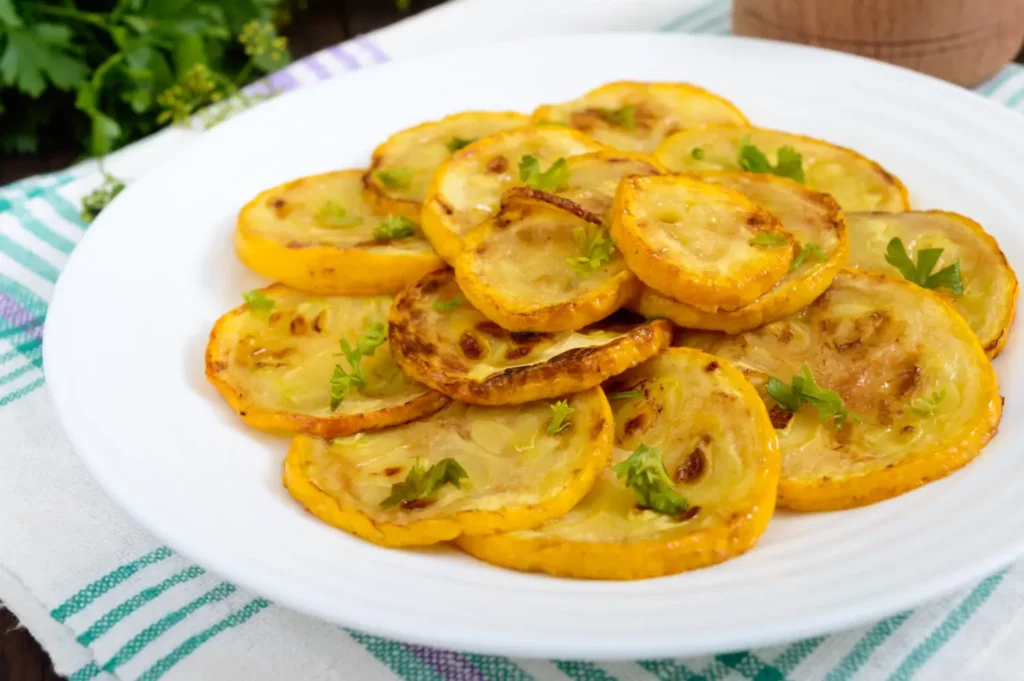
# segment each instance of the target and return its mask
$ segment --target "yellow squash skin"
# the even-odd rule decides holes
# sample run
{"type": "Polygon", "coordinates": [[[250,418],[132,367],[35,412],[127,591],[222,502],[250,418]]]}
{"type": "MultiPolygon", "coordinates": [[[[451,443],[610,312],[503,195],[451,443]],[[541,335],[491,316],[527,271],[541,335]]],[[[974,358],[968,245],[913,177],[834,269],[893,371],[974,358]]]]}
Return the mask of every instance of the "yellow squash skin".
{"type": "Polygon", "coordinates": [[[808,257],[797,267],[792,269],[768,292],[749,305],[733,310],[710,311],[674,300],[646,287],[627,306],[647,317],[662,317],[688,328],[739,333],[797,312],[809,304],[826,290],[840,269],[846,264],[849,250],[848,233],[845,217],[833,197],[809,189],[791,180],[767,175],[710,171],[686,174],[703,182],[718,184],[739,191],[777,217],[800,246],[794,250],[798,258],[804,245],[813,244],[822,249],[824,257],[808,257]]]}
{"type": "Polygon", "coordinates": [[[866,211],[871,210],[902,211],[910,208],[908,191],[900,180],[877,163],[853,150],[810,137],[757,127],[711,126],[706,128],[682,131],[666,139],[655,152],[656,159],[670,170],[678,172],[709,170],[740,171],[739,152],[741,140],[746,137],[765,154],[773,166],[777,161],[777,150],[789,145],[802,154],[806,183],[809,188],[832,195],[845,211],[866,211]],[[701,149],[700,159],[694,157],[694,149],[701,149]]]}
{"type": "Polygon", "coordinates": [[[325,295],[362,295],[393,294],[444,263],[420,234],[405,238],[382,241],[373,238],[373,229],[384,220],[362,196],[362,170],[344,170],[301,178],[264,191],[246,205],[239,214],[235,234],[235,244],[238,257],[250,269],[297,289],[325,295]],[[328,201],[344,209],[347,217],[358,218],[360,224],[344,227],[333,227],[317,217],[328,201]]]}
{"type": "Polygon", "coordinates": [[[778,218],[737,190],[681,176],[629,177],[620,183],[612,210],[611,235],[629,267],[646,285],[676,301],[709,311],[732,310],[751,304],[774,287],[789,270],[793,257],[793,238],[783,228],[778,218]],[[759,235],[774,237],[782,242],[778,245],[756,245],[751,241],[759,235]]]}
{"type": "Polygon", "coordinates": [[[523,333],[509,332],[488,319],[464,299],[451,270],[443,270],[428,275],[394,299],[390,314],[389,341],[397,362],[410,376],[457,400],[480,405],[521,404],[535,400],[557,397],[588,389],[658,354],[671,343],[672,325],[664,319],[646,323],[606,321],[576,331],[555,333],[523,333]],[[444,309],[444,302],[463,300],[453,309],[444,309]]]}
{"type": "Polygon", "coordinates": [[[510,568],[576,578],[622,580],[657,577],[716,564],[749,550],[762,534],[774,511],[780,461],[776,435],[757,393],[738,370],[724,360],[692,349],[672,349],[615,379],[609,390],[640,390],[644,396],[614,400],[616,441],[612,465],[628,457],[641,443],[659,449],[677,491],[691,503],[690,510],[677,518],[637,507],[635,495],[608,466],[589,495],[565,515],[535,529],[482,536],[462,536],[455,541],[461,549],[485,561],[510,568]]]}
{"type": "Polygon", "coordinates": [[[748,125],[748,120],[731,102],[702,88],[685,83],[620,81],[603,85],[575,100],[559,104],[541,106],[532,114],[535,122],[549,121],[569,125],[586,133],[603,143],[622,150],[652,152],[664,138],[680,130],[708,125],[748,125]],[[627,121],[615,120],[614,111],[621,111],[625,107],[632,107],[632,125],[627,121]]]}
{"type": "Polygon", "coordinates": [[[614,251],[610,259],[592,271],[575,269],[570,262],[585,255],[576,236],[610,239],[599,218],[566,199],[524,187],[517,187],[507,192],[495,217],[469,232],[455,264],[456,281],[470,302],[487,317],[508,331],[558,332],[578,329],[607,317],[639,292],[640,285],[635,275],[627,269],[621,253],[614,251]]]}
{"type": "Polygon", "coordinates": [[[335,411],[330,409],[331,393],[330,378],[337,363],[348,369],[343,359],[337,357],[340,337],[353,343],[373,321],[385,321],[391,297],[318,297],[277,284],[262,290],[263,294],[275,302],[272,311],[254,314],[245,304],[222,316],[213,327],[205,355],[206,377],[239,416],[250,425],[263,430],[306,433],[323,437],[335,437],[399,424],[434,413],[449,403],[446,397],[404,376],[393,360],[385,342],[373,355],[363,360],[361,366],[368,380],[367,388],[353,388],[335,411]]]}
{"type": "Polygon", "coordinates": [[[956,213],[932,210],[895,213],[872,212],[847,214],[850,239],[850,266],[900,277],[900,271],[885,260],[887,245],[892,238],[900,237],[912,261],[917,262],[917,254],[920,249],[942,248],[943,252],[933,271],[937,271],[959,260],[964,291],[963,295],[955,295],[947,288],[936,288],[933,292],[946,298],[969,323],[990,358],[996,357],[1006,344],[1015,314],[1018,296],[1018,280],[997,242],[977,222],[956,213]]]}
{"type": "Polygon", "coordinates": [[[441,119],[422,123],[395,133],[374,150],[370,167],[363,176],[366,198],[382,214],[399,214],[419,222],[422,205],[431,179],[437,168],[452,155],[449,145],[453,140],[470,141],[504,130],[529,124],[529,117],[518,112],[502,111],[468,111],[447,116],[441,119]],[[389,170],[410,171],[409,183],[399,187],[388,187],[376,173],[389,170]]]}
{"type": "Polygon", "coordinates": [[[559,159],[604,149],[604,145],[573,129],[556,126],[526,126],[500,132],[481,139],[457,152],[438,168],[429,186],[421,215],[424,234],[439,254],[449,263],[453,263],[461,248],[464,235],[494,215],[500,205],[501,196],[510,188],[523,185],[519,173],[519,161],[528,154],[537,158],[542,170],[547,170],[559,159]]]}
{"type": "Polygon", "coordinates": [[[782,464],[778,506],[801,511],[837,510],[861,506],[890,498],[945,476],[970,462],[996,432],[1002,409],[996,375],[978,340],[962,317],[942,298],[906,281],[850,268],[838,275],[829,291],[801,313],[737,336],[682,331],[677,342],[718,354],[734,362],[763,395],[779,434],[782,464]],[[807,404],[794,413],[784,411],[764,390],[770,375],[789,383],[806,363],[819,387],[837,391],[852,414],[838,430],[831,419],[820,420],[815,409],[807,404]]]}
{"type": "Polygon", "coordinates": [[[303,436],[294,438],[284,464],[283,481],[290,494],[315,516],[329,524],[380,545],[391,547],[428,545],[464,536],[532,528],[567,512],[587,494],[606,465],[611,452],[614,428],[609,405],[600,389],[596,387],[567,398],[573,411],[568,429],[554,435],[547,433],[552,412],[549,401],[514,407],[483,407],[454,403],[430,418],[391,429],[329,441],[303,436]],[[390,494],[392,484],[403,481],[414,462],[428,467],[447,457],[454,458],[469,474],[459,489],[447,484],[428,500],[382,509],[381,502],[390,494]]]}

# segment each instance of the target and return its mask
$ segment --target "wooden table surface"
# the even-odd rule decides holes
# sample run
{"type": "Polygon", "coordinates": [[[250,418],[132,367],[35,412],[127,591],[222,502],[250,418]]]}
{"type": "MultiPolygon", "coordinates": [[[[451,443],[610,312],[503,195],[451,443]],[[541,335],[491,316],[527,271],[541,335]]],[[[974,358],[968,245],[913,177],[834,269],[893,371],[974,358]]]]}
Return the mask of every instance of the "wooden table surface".
{"type": "MultiPolygon", "coordinates": [[[[346,0],[328,8],[318,6],[308,14],[300,17],[287,33],[296,58],[341,41],[347,37],[361,34],[392,23],[406,16],[398,12],[389,0],[346,0]]],[[[18,627],[17,619],[0,605],[0,681],[67,681],[54,672],[48,656],[26,630],[18,627]]],[[[74,155],[69,153],[63,156],[12,162],[6,161],[0,171],[0,185],[18,178],[68,166],[74,159],[74,155]]],[[[444,0],[413,0],[411,14],[438,4],[444,0]]],[[[1017,63],[1024,64],[1024,48],[1016,56],[1017,63]]]]}

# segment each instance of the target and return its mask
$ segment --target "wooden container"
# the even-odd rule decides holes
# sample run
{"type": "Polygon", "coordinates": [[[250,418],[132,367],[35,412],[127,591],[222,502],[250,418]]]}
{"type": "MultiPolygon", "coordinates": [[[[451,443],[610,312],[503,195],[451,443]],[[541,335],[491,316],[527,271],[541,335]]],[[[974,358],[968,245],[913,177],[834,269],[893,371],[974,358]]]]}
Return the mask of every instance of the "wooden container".
{"type": "Polygon", "coordinates": [[[733,0],[733,27],[736,34],[809,44],[871,57],[920,71],[965,86],[977,85],[992,76],[1015,56],[1024,38],[1024,0],[733,0]]]}

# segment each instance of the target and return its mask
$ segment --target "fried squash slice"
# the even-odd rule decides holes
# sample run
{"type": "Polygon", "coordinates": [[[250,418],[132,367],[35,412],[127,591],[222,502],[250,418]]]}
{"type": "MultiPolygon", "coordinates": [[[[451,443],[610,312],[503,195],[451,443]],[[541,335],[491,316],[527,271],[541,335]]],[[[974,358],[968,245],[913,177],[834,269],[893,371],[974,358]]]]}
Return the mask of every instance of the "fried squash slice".
{"type": "Polygon", "coordinates": [[[222,316],[214,325],[206,352],[206,376],[241,419],[262,430],[299,432],[325,437],[333,437],[400,424],[435,412],[446,405],[449,399],[404,375],[391,356],[385,335],[391,297],[319,297],[277,284],[248,295],[249,302],[222,316]],[[342,339],[352,348],[366,350],[362,356],[353,355],[357,366],[343,356],[342,339]],[[339,366],[349,379],[337,374],[339,366]]]}
{"type": "Polygon", "coordinates": [[[737,336],[683,331],[677,342],[725,357],[737,365],[762,394],[779,436],[782,464],[778,506],[801,511],[837,510],[861,506],[891,498],[944,476],[970,462],[995,433],[1002,409],[996,375],[974,333],[954,308],[938,296],[907,281],[851,268],[843,271],[824,295],[798,314],[737,336]]]}
{"type": "Polygon", "coordinates": [[[301,178],[264,191],[246,205],[239,214],[235,234],[236,251],[241,261],[252,270],[298,289],[324,295],[364,295],[393,294],[444,263],[420,233],[417,223],[399,215],[378,215],[363,195],[362,170],[344,170],[301,178]]]}
{"type": "Polygon", "coordinates": [[[829,195],[814,191],[792,180],[767,175],[713,171],[690,173],[686,176],[739,191],[780,219],[783,228],[795,239],[790,269],[774,287],[751,304],[732,310],[711,311],[676,301],[650,288],[644,288],[627,306],[647,317],[664,317],[683,327],[739,333],[797,312],[823,293],[847,260],[849,247],[846,220],[836,201],[829,195]]]}
{"type": "Polygon", "coordinates": [[[572,157],[567,160],[568,177],[566,186],[555,192],[557,196],[568,199],[585,210],[601,219],[607,227],[610,222],[610,211],[617,188],[622,179],[631,176],[647,176],[664,174],[668,172],[648,155],[644,154],[611,150],[593,152],[572,157]]]}
{"type": "Polygon", "coordinates": [[[293,441],[284,464],[283,481],[290,494],[320,520],[377,544],[391,547],[428,545],[458,537],[530,528],[566,513],[586,495],[606,465],[611,452],[614,428],[608,402],[597,386],[558,403],[542,401],[516,407],[482,407],[456,402],[429,418],[390,429],[330,440],[298,435],[293,441]]]}
{"type": "Polygon", "coordinates": [[[600,219],[568,200],[525,187],[516,187],[506,193],[496,216],[470,232],[455,263],[456,281],[468,300],[488,318],[509,331],[561,332],[578,329],[607,317],[638,293],[640,284],[615,247],[600,219]]]}
{"type": "Polygon", "coordinates": [[[663,319],[647,323],[633,318],[620,320],[614,317],[576,331],[555,333],[539,332],[510,332],[487,318],[468,301],[458,286],[451,269],[430,274],[395,298],[390,315],[389,340],[395,360],[413,378],[455,399],[479,405],[521,404],[535,400],[562,396],[590,388],[652,357],[671,343],[672,325],[663,319]]]}
{"type": "Polygon", "coordinates": [[[436,169],[454,153],[483,137],[508,129],[529,124],[529,117],[517,112],[467,111],[424,123],[396,132],[374,150],[370,167],[363,177],[367,200],[383,214],[391,213],[405,216],[419,223],[421,208],[431,179],[436,169]]]}
{"type": "Polygon", "coordinates": [[[682,131],[664,140],[653,155],[661,164],[673,171],[711,170],[746,171],[784,176],[804,182],[809,188],[832,195],[845,211],[899,211],[910,209],[908,192],[902,182],[876,162],[850,149],[810,137],[757,127],[714,126],[705,128],[682,131]]]}
{"type": "Polygon", "coordinates": [[[559,104],[541,106],[532,114],[535,122],[552,122],[571,126],[612,147],[630,151],[652,152],[664,138],[680,130],[708,125],[748,125],[747,119],[731,102],[702,88],[684,83],[619,81],[603,85],[575,100],[559,104]]]}
{"type": "Polygon", "coordinates": [[[566,159],[584,153],[601,150],[605,147],[586,135],[567,127],[549,126],[525,126],[497,133],[459,150],[437,169],[429,186],[421,215],[424,233],[437,252],[449,263],[453,263],[462,246],[462,239],[470,230],[492,217],[499,208],[502,195],[511,187],[524,185],[552,193],[567,187],[566,159]]]}
{"type": "Polygon", "coordinates": [[[487,562],[524,571],[538,571],[565,577],[624,580],[663,576],[723,562],[752,548],[763,532],[774,510],[780,462],[776,435],[758,395],[742,374],[725,360],[690,349],[674,348],[614,379],[609,386],[615,418],[615,445],[611,465],[604,470],[593,490],[567,514],[534,529],[481,536],[461,536],[456,541],[459,548],[487,562]]]}
{"type": "Polygon", "coordinates": [[[611,235],[629,267],[646,285],[676,301],[710,311],[735,309],[752,303],[770,290],[789,271],[793,256],[793,239],[775,216],[740,192],[733,189],[680,176],[632,177],[620,182],[612,210],[611,235]]]}
{"type": "Polygon", "coordinates": [[[1018,283],[1016,275],[996,241],[977,222],[956,213],[932,210],[895,213],[873,212],[847,214],[850,238],[850,265],[864,270],[880,272],[894,276],[907,276],[886,259],[893,239],[899,239],[905,253],[914,264],[919,264],[922,250],[942,249],[932,271],[924,275],[937,274],[956,264],[959,277],[926,280],[934,293],[941,295],[960,312],[977,335],[988,356],[993,359],[1006,344],[1015,314],[1018,295],[1018,283]],[[955,290],[956,281],[960,282],[960,290],[955,290]]]}

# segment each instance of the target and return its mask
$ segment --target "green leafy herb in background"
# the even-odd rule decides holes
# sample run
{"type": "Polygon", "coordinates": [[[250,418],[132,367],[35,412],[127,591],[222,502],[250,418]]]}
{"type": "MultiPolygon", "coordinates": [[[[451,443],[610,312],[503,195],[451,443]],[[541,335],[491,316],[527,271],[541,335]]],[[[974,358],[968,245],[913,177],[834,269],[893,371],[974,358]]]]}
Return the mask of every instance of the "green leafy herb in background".
{"type": "Polygon", "coordinates": [[[666,471],[660,450],[641,444],[628,458],[611,468],[617,477],[625,480],[625,484],[633,490],[638,506],[669,515],[680,515],[689,509],[689,502],[678,493],[666,471]]]}
{"type": "Polygon", "coordinates": [[[568,428],[571,424],[570,419],[576,408],[570,406],[566,400],[561,400],[550,405],[552,413],[552,417],[547,428],[547,433],[551,435],[559,434],[568,428]]]}
{"type": "MultiPolygon", "coordinates": [[[[821,388],[816,384],[809,367],[805,363],[798,374],[793,376],[790,385],[775,377],[769,377],[765,391],[786,411],[795,412],[804,404],[809,404],[817,410],[819,419],[833,418],[835,427],[839,429],[852,414],[844,407],[843,399],[838,392],[821,388]]],[[[853,420],[859,420],[855,415],[853,420]]]]}
{"type": "Polygon", "coordinates": [[[411,170],[404,168],[393,168],[376,171],[374,175],[384,186],[390,189],[400,189],[408,187],[411,183],[413,179],[413,174],[411,170]]]}
{"type": "Polygon", "coordinates": [[[456,309],[462,305],[464,301],[462,294],[457,294],[455,297],[449,300],[437,300],[432,304],[433,309],[439,312],[447,312],[456,309]]]}
{"type": "Polygon", "coordinates": [[[885,260],[899,270],[906,280],[913,282],[922,287],[932,289],[942,287],[948,288],[956,295],[963,295],[963,290],[959,260],[932,275],[932,271],[942,254],[943,248],[922,249],[917,252],[918,261],[916,265],[909,256],[901,239],[897,237],[888,242],[885,260]]]}
{"type": "Polygon", "coordinates": [[[374,228],[373,233],[374,240],[386,240],[410,237],[416,235],[416,223],[404,216],[394,215],[388,215],[381,223],[374,228]]]}
{"type": "Polygon", "coordinates": [[[791,270],[795,270],[811,257],[820,260],[825,260],[826,256],[822,248],[814,243],[809,243],[807,244],[800,244],[800,250],[798,254],[793,260],[791,264],[791,270]]]}
{"type": "Polygon", "coordinates": [[[91,223],[125,187],[124,182],[114,176],[104,173],[104,183],[82,198],[80,215],[84,223],[91,223]]]}
{"type": "Polygon", "coordinates": [[[597,109],[599,116],[606,122],[612,125],[625,128],[630,131],[636,131],[636,107],[633,105],[627,105],[617,109],[601,108],[597,109]]]}
{"type": "Polygon", "coordinates": [[[315,221],[322,226],[328,228],[346,228],[358,225],[362,222],[362,218],[355,216],[349,216],[345,208],[339,203],[333,200],[328,200],[317,212],[314,216],[315,221]]]}
{"type": "Polygon", "coordinates": [[[752,245],[774,247],[787,245],[787,241],[784,235],[775,233],[762,231],[760,232],[751,239],[749,243],[752,245]]]}
{"type": "Polygon", "coordinates": [[[274,21],[282,16],[284,0],[62,0],[0,0],[0,129],[0,154],[35,154],[48,148],[65,148],[73,144],[87,155],[101,156],[168,123],[183,120],[205,105],[233,99],[230,109],[246,105],[240,87],[287,64],[290,58],[284,39],[278,36],[274,21]]]}
{"type": "Polygon", "coordinates": [[[578,276],[586,277],[594,273],[603,263],[610,261],[615,251],[615,246],[612,240],[602,229],[598,228],[589,231],[581,225],[572,229],[573,238],[583,255],[567,259],[569,263],[578,276]]]}
{"type": "Polygon", "coordinates": [[[538,159],[531,155],[525,155],[520,159],[519,168],[519,179],[532,189],[550,192],[562,190],[568,183],[568,166],[565,158],[559,158],[545,171],[541,171],[538,159]]]}
{"type": "Polygon", "coordinates": [[[268,313],[275,307],[275,301],[260,290],[254,289],[243,294],[243,299],[249,310],[256,314],[260,315],[268,313]]]}
{"type": "Polygon", "coordinates": [[[340,339],[341,354],[349,364],[348,372],[340,364],[336,365],[330,380],[331,388],[331,396],[330,409],[335,411],[347,395],[351,388],[366,387],[367,381],[361,366],[362,359],[373,355],[377,348],[387,342],[387,327],[381,322],[373,322],[357,340],[354,347],[344,338],[340,339]]]}
{"type": "Polygon", "coordinates": [[[453,136],[446,144],[447,149],[452,153],[453,153],[475,142],[477,138],[465,138],[457,136],[453,136]]]}

